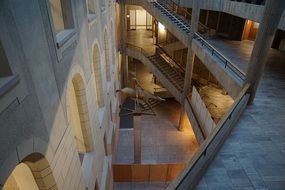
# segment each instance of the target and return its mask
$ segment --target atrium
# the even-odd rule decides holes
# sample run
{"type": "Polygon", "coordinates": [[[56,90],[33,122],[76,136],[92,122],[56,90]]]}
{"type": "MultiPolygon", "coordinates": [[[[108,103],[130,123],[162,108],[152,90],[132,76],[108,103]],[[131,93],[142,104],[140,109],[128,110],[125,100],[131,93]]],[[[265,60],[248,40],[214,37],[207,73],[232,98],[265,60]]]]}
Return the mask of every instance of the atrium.
{"type": "Polygon", "coordinates": [[[0,190],[175,190],[256,190],[285,190],[285,39],[285,0],[279,0],[82,0],[0,0],[0,186],[0,190]]]}

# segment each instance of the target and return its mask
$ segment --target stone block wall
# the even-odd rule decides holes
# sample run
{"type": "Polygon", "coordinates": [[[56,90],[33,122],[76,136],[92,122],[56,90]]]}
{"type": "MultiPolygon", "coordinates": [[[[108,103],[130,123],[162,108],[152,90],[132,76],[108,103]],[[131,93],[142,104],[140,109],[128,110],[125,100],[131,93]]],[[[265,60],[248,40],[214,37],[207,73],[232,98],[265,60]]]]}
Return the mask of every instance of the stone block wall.
{"type": "MultiPolygon", "coordinates": [[[[0,98],[0,189],[4,187],[5,182],[18,164],[23,162],[31,155],[38,153],[45,159],[49,167],[48,176],[54,176],[43,179],[44,183],[51,185],[49,180],[54,178],[56,186],[52,189],[66,189],[70,190],[89,189],[94,189],[96,180],[100,189],[100,184],[108,184],[112,182],[110,170],[112,154],[105,155],[104,134],[106,134],[108,139],[112,139],[113,133],[110,129],[111,123],[114,128],[114,133],[117,128],[116,123],[110,122],[110,114],[114,114],[117,109],[117,100],[114,88],[120,87],[118,68],[118,61],[115,26],[115,2],[108,1],[104,10],[99,8],[100,1],[92,0],[96,9],[91,18],[88,12],[87,1],[69,0],[71,6],[68,13],[73,17],[74,28],[65,30],[67,35],[61,38],[55,34],[49,1],[22,0],[2,0],[0,4],[0,41],[13,74],[19,75],[21,81],[16,86],[0,98]],[[85,125],[83,138],[88,138],[92,144],[87,144],[89,148],[82,158],[79,156],[72,124],[69,103],[69,95],[73,80],[75,75],[79,75],[82,79],[80,90],[76,92],[81,108],[79,112],[81,123],[85,125]],[[100,64],[100,71],[94,72],[93,47],[98,47],[97,64],[100,64]],[[97,95],[99,89],[104,103],[98,106],[97,95]],[[100,75],[101,87],[97,88],[96,78],[100,75]],[[108,40],[108,48],[104,47],[104,35],[108,40]],[[110,79],[106,79],[108,72],[110,73],[110,79]]],[[[46,172],[43,168],[39,167],[41,172],[46,172]]],[[[35,177],[35,171],[31,169],[35,177]]]]}

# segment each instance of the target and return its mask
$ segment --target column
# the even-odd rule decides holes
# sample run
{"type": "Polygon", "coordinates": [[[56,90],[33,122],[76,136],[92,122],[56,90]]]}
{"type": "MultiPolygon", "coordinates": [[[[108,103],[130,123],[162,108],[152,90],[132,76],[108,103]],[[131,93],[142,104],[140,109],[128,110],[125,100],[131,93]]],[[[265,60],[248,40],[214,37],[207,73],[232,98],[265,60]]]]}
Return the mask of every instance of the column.
{"type": "Polygon", "coordinates": [[[128,82],[128,67],[126,51],[127,33],[127,25],[126,18],[127,20],[126,10],[126,6],[124,0],[120,0],[120,4],[121,20],[121,44],[122,62],[121,68],[122,82],[122,88],[127,86],[128,82]]]}
{"type": "MultiPolygon", "coordinates": [[[[190,30],[190,39],[188,43],[187,62],[185,72],[184,84],[182,97],[181,102],[184,102],[188,95],[191,89],[191,82],[193,73],[194,63],[195,54],[194,53],[192,50],[192,40],[194,36],[194,35],[198,30],[199,19],[200,13],[200,0],[193,0],[192,9],[191,27],[190,30]]],[[[185,114],[185,110],[183,109],[181,109],[181,114],[179,122],[179,127],[178,129],[182,131],[183,130],[183,126],[184,120],[183,122],[183,117],[185,114]]]]}
{"type": "Polygon", "coordinates": [[[133,129],[134,133],[134,163],[138,164],[141,163],[141,125],[140,127],[141,123],[141,115],[135,115],[137,114],[133,115],[133,119],[134,119],[133,123],[134,131],[133,129]]]}
{"type": "Polygon", "coordinates": [[[192,50],[192,40],[194,36],[194,35],[198,30],[199,21],[200,11],[200,0],[193,0],[192,9],[191,27],[190,30],[190,39],[188,43],[187,62],[186,66],[184,84],[183,95],[184,97],[187,96],[190,90],[192,77],[194,64],[194,59],[195,55],[192,50]]]}
{"type": "Polygon", "coordinates": [[[178,130],[180,131],[184,131],[185,127],[186,123],[185,125],[186,119],[187,116],[185,111],[184,108],[181,108],[180,117],[179,122],[179,126],[178,130]]]}
{"type": "Polygon", "coordinates": [[[254,45],[247,71],[246,76],[246,82],[251,84],[249,89],[250,97],[249,104],[252,104],[260,81],[265,68],[266,63],[268,54],[276,31],[282,15],[285,5],[285,0],[266,0],[264,11],[261,23],[260,23],[256,39],[254,45]]]}

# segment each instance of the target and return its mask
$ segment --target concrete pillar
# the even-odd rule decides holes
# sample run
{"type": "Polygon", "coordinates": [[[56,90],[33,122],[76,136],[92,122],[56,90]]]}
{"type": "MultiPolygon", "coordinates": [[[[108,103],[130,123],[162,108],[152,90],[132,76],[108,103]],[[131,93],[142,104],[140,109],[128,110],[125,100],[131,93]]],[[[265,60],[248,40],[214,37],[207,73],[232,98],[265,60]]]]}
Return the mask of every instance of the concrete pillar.
{"type": "Polygon", "coordinates": [[[128,66],[126,52],[127,33],[127,23],[126,18],[127,20],[127,15],[126,6],[124,0],[120,0],[120,4],[121,20],[121,44],[122,62],[121,69],[122,79],[123,81],[122,88],[126,87],[128,83],[128,66]]]}
{"type": "Polygon", "coordinates": [[[248,68],[246,75],[246,82],[251,84],[249,91],[250,93],[250,97],[249,104],[252,104],[260,81],[266,64],[266,60],[276,31],[285,7],[285,0],[267,0],[265,6],[262,21],[259,26],[257,36],[254,45],[248,68]]]}
{"type": "Polygon", "coordinates": [[[134,130],[134,163],[138,164],[141,163],[141,125],[140,127],[141,123],[141,115],[135,115],[133,116],[134,122],[133,120],[134,130]]]}
{"type": "Polygon", "coordinates": [[[192,9],[191,27],[190,30],[190,39],[188,43],[187,62],[186,66],[184,82],[183,97],[187,96],[190,90],[192,77],[193,73],[194,63],[194,59],[195,55],[192,50],[192,40],[194,36],[194,35],[198,30],[199,21],[200,11],[200,0],[193,0],[192,9]]]}
{"type": "MultiPolygon", "coordinates": [[[[194,36],[194,35],[198,30],[199,21],[200,11],[200,0],[193,0],[192,9],[191,27],[190,30],[190,40],[188,43],[187,62],[185,72],[184,84],[182,98],[181,102],[184,102],[188,95],[191,89],[191,82],[193,73],[194,63],[195,54],[194,53],[192,50],[192,40],[194,36]]],[[[183,125],[181,125],[185,122],[182,120],[180,120],[184,117],[180,117],[179,125],[179,129],[180,131],[183,127],[183,125]]],[[[185,110],[183,109],[181,109],[181,111],[180,115],[185,115],[185,110]]]]}
{"type": "Polygon", "coordinates": [[[179,121],[179,125],[178,130],[180,131],[184,131],[185,128],[186,116],[187,118],[186,113],[184,109],[185,108],[181,108],[180,117],[179,121]]]}

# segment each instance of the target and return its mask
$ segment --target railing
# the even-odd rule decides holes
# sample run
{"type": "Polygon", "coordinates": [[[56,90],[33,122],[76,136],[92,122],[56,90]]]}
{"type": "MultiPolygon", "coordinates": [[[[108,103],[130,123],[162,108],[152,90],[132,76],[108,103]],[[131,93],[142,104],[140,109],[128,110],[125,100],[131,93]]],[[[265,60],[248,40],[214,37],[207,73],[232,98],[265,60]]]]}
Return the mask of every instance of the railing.
{"type": "Polygon", "coordinates": [[[162,47],[160,44],[157,44],[157,49],[158,53],[166,55],[165,58],[169,63],[172,66],[178,69],[179,73],[181,73],[183,76],[184,77],[185,72],[185,68],[184,68],[173,59],[172,58],[162,47]]]}
{"type": "MultiPolygon", "coordinates": [[[[187,9],[187,8],[182,7],[173,1],[171,0],[158,0],[158,2],[161,2],[167,6],[168,8],[176,13],[178,12],[176,11],[182,11],[182,13],[185,19],[184,20],[189,23],[189,27],[191,23],[188,22],[191,21],[192,17],[192,15],[187,9]]],[[[206,32],[210,29],[208,27],[200,22],[198,23],[201,34],[206,32]]]]}
{"type": "MultiPolygon", "coordinates": [[[[185,70],[182,66],[178,64],[170,57],[166,51],[161,48],[162,47],[157,46],[157,52],[176,72],[178,74],[183,78],[184,78],[185,70]]],[[[135,49],[140,52],[145,56],[147,57],[152,56],[148,54],[143,48],[136,46],[132,44],[126,43],[126,45],[127,47],[135,49]]]]}
{"type": "Polygon", "coordinates": [[[233,1],[242,2],[247,3],[259,5],[265,5],[266,0],[230,0],[233,1]]]}
{"type": "Polygon", "coordinates": [[[150,55],[142,48],[138,46],[132,45],[134,44],[126,43],[126,47],[132,48],[137,50],[143,54],[147,57],[150,55]]]}
{"type": "MultiPolygon", "coordinates": [[[[246,84],[231,108],[220,121],[212,133],[203,143],[200,147],[198,151],[188,165],[184,171],[169,185],[167,189],[177,189],[175,190],[184,189],[193,189],[198,182],[208,165],[218,151],[224,141],[234,125],[237,120],[244,109],[246,105],[248,100],[248,96],[247,91],[250,85],[246,84]]],[[[190,104],[190,100],[187,98],[188,103],[190,104]]]]}
{"type": "Polygon", "coordinates": [[[243,81],[245,80],[245,73],[242,71],[237,67],[228,59],[224,56],[216,49],[202,37],[199,33],[195,33],[194,38],[195,39],[204,47],[205,47],[210,51],[212,56],[214,56],[214,55],[223,63],[225,68],[227,68],[233,72],[237,77],[243,81]]]}

